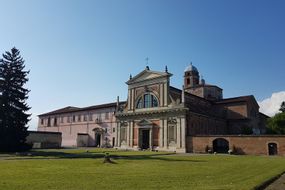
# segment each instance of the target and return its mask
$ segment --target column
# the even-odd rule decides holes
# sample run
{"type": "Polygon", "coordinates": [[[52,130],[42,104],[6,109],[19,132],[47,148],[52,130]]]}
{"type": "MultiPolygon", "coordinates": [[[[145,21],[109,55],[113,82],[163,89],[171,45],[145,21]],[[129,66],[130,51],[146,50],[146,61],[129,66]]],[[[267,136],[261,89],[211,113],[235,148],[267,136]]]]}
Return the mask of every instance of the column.
{"type": "Polygon", "coordinates": [[[177,122],[176,126],[177,130],[176,144],[177,146],[175,147],[180,148],[181,146],[181,125],[180,118],[177,118],[177,122]]]}
{"type": "Polygon", "coordinates": [[[149,143],[150,147],[150,150],[154,149],[153,148],[153,137],[152,133],[153,135],[152,131],[152,127],[149,131],[150,135],[149,133],[150,137],[149,143]]]}
{"type": "Polygon", "coordinates": [[[133,147],[133,139],[134,141],[133,137],[134,123],[132,120],[130,123],[130,147],[133,147]]]}
{"type": "Polygon", "coordinates": [[[181,148],[186,148],[185,144],[186,146],[186,128],[185,117],[182,117],[181,120],[181,140],[182,144],[181,148]]]}
{"type": "Polygon", "coordinates": [[[167,83],[164,83],[164,106],[169,106],[167,105],[168,101],[167,102],[168,99],[168,95],[167,88],[168,90],[167,85],[167,83]]]}
{"type": "Polygon", "coordinates": [[[126,128],[127,132],[127,142],[126,143],[128,147],[130,144],[130,122],[128,122],[128,124],[126,128]]]}
{"type": "Polygon", "coordinates": [[[168,120],[164,119],[164,148],[168,148],[168,132],[167,125],[167,121],[168,120]]]}
{"type": "Polygon", "coordinates": [[[184,86],[183,84],[182,89],[181,102],[183,105],[185,102],[185,91],[184,86]]]}
{"type": "Polygon", "coordinates": [[[163,84],[160,84],[160,106],[163,106],[164,105],[163,94],[164,94],[163,91],[164,93],[163,88],[163,84]]]}
{"type": "Polygon", "coordinates": [[[117,122],[117,132],[118,136],[117,141],[117,146],[120,147],[121,145],[121,141],[120,132],[121,134],[120,129],[120,124],[121,123],[117,122]]]}
{"type": "Polygon", "coordinates": [[[130,96],[131,90],[129,88],[128,93],[128,110],[132,109],[131,108],[131,94],[130,96]]]}
{"type": "Polygon", "coordinates": [[[135,91],[133,88],[131,91],[131,98],[132,96],[131,103],[132,107],[131,108],[133,111],[135,108],[135,91]]]}
{"type": "Polygon", "coordinates": [[[164,120],[162,119],[160,119],[159,134],[159,147],[162,148],[163,148],[164,144],[163,138],[164,136],[163,132],[164,134],[164,120]]]}

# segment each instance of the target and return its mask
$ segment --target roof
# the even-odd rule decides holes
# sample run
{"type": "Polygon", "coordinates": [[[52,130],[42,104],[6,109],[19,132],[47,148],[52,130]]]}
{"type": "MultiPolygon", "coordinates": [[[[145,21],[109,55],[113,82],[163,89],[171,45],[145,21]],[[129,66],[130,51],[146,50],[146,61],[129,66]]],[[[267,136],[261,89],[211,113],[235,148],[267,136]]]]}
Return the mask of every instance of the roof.
{"type": "Polygon", "coordinates": [[[271,117],[261,112],[259,112],[260,115],[266,118],[270,118],[271,117]]]}
{"type": "Polygon", "coordinates": [[[248,101],[251,97],[252,99],[252,95],[248,95],[250,96],[242,96],[230,98],[227,98],[216,101],[215,103],[221,104],[225,103],[240,102],[248,101]]]}
{"type": "MultiPolygon", "coordinates": [[[[111,103],[104,104],[98,105],[97,105],[86,107],[81,108],[69,106],[64,108],[59,109],[49,112],[38,115],[38,116],[42,116],[53,115],[57,114],[70,113],[82,111],[86,111],[90,110],[99,109],[103,108],[116,107],[117,102],[113,102],[111,103]]],[[[118,103],[120,104],[125,104],[126,102],[124,101],[122,102],[118,103]]]]}
{"type": "MultiPolygon", "coordinates": [[[[208,102],[212,102],[212,101],[201,97],[194,94],[192,94],[188,92],[185,91],[185,95],[194,97],[201,100],[208,102]]],[[[170,90],[176,91],[178,93],[182,93],[182,90],[172,86],[170,86],[170,90]]]]}
{"type": "Polygon", "coordinates": [[[193,66],[191,61],[190,65],[185,68],[184,72],[193,71],[198,72],[198,69],[194,66],[193,66]]]}
{"type": "Polygon", "coordinates": [[[77,107],[67,106],[69,107],[66,107],[59,109],[49,112],[38,115],[39,116],[49,115],[58,114],[64,113],[77,111],[81,109],[77,107]]]}
{"type": "Polygon", "coordinates": [[[221,90],[223,90],[223,89],[216,85],[208,84],[199,84],[193,87],[189,87],[187,88],[194,89],[204,87],[213,87],[217,88],[221,90]]]}
{"type": "MultiPolygon", "coordinates": [[[[211,84],[204,84],[204,85],[201,85],[201,86],[204,86],[204,87],[215,87],[215,88],[219,88],[219,89],[223,90],[223,89],[216,85],[211,85],[211,84]]],[[[200,85],[199,86],[200,86],[200,85]]]]}
{"type": "Polygon", "coordinates": [[[127,85],[143,81],[155,79],[154,78],[168,77],[171,77],[172,75],[171,73],[165,72],[154,71],[152,70],[146,69],[142,71],[138,74],[126,82],[127,85]]]}
{"type": "Polygon", "coordinates": [[[255,97],[253,95],[249,95],[247,96],[242,96],[230,98],[218,100],[219,101],[215,101],[216,104],[226,104],[231,103],[246,102],[251,101],[258,107],[259,107],[257,102],[256,101],[255,97]]]}

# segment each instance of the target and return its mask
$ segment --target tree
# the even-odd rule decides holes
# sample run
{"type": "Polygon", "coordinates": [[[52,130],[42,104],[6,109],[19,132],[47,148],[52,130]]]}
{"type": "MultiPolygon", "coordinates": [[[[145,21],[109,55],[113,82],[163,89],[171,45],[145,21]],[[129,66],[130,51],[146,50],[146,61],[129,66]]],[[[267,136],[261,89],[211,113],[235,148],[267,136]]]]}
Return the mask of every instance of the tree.
{"type": "Polygon", "coordinates": [[[281,113],[277,113],[274,117],[268,119],[267,124],[267,133],[272,134],[285,134],[285,112],[281,113]]]}
{"type": "Polygon", "coordinates": [[[3,59],[0,59],[0,151],[20,151],[25,149],[28,147],[25,143],[28,133],[26,125],[29,121],[30,114],[25,113],[30,109],[26,102],[28,96],[29,90],[24,86],[28,80],[27,76],[29,72],[24,70],[25,67],[23,58],[20,55],[20,51],[14,47],[10,52],[8,51],[3,54],[3,59]]]}
{"type": "Polygon", "coordinates": [[[279,110],[283,113],[285,112],[285,102],[284,100],[281,104],[281,106],[279,110]]]}

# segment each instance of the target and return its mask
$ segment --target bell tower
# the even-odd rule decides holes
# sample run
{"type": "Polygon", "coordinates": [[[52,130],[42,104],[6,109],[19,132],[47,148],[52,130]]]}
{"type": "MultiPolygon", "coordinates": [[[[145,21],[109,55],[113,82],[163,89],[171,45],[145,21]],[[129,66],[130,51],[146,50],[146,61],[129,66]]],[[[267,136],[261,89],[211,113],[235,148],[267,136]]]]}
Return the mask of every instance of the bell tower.
{"type": "Polygon", "coordinates": [[[195,87],[199,85],[199,73],[196,67],[192,65],[192,61],[191,64],[185,69],[184,74],[184,85],[185,89],[187,89],[195,87]]]}
{"type": "Polygon", "coordinates": [[[201,77],[201,81],[200,78],[199,73],[196,67],[192,65],[192,62],[184,71],[184,90],[189,93],[206,99],[214,101],[219,100],[223,98],[223,94],[222,92],[223,90],[219,87],[215,85],[206,84],[206,83],[202,76],[201,77]]]}

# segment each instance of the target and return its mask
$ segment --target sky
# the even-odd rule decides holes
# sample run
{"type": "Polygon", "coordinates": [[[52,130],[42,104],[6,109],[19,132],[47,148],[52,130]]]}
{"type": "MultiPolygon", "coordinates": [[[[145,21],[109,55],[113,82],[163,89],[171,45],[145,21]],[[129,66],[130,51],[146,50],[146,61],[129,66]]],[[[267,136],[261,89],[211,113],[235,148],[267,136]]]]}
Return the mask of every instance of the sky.
{"type": "Polygon", "coordinates": [[[20,50],[22,56],[25,60],[26,69],[30,71],[29,80],[26,86],[31,90],[29,96],[28,103],[31,107],[32,119],[30,123],[30,129],[35,131],[37,124],[37,115],[43,113],[67,106],[75,106],[82,107],[116,101],[116,97],[120,95],[120,100],[126,100],[127,94],[127,86],[125,82],[129,79],[129,75],[135,76],[146,67],[146,58],[149,58],[148,65],[151,70],[163,71],[167,64],[169,72],[173,74],[171,85],[178,88],[182,88],[184,70],[191,62],[196,66],[207,83],[217,85],[224,89],[224,98],[247,95],[254,95],[261,106],[264,113],[274,114],[278,106],[270,106],[280,104],[280,101],[285,100],[285,82],[284,78],[285,64],[285,0],[279,0],[215,0],[100,0],[23,0],[4,1],[0,0],[1,6],[0,16],[1,20],[0,29],[0,54],[10,49],[14,46],[20,50]]]}

